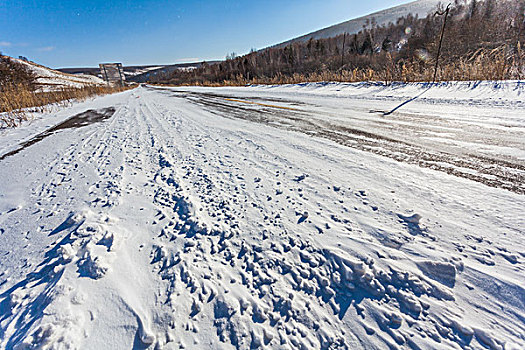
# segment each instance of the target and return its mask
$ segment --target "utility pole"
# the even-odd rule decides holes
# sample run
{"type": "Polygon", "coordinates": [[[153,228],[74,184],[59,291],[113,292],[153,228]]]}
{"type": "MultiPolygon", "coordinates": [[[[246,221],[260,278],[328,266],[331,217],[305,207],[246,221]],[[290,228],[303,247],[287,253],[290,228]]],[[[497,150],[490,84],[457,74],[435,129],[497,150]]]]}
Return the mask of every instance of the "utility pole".
{"type": "Polygon", "coordinates": [[[521,54],[521,47],[520,36],[525,23],[525,17],[524,20],[520,22],[518,29],[516,40],[516,46],[518,62],[518,67],[517,72],[518,76],[518,80],[521,80],[521,68],[522,66],[521,61],[522,63],[521,54]]]}
{"type": "Polygon", "coordinates": [[[439,61],[440,54],[442,46],[442,43],[448,15],[449,13],[451,4],[449,3],[445,11],[441,12],[437,11],[435,15],[443,16],[444,14],[444,19],[440,38],[436,60],[433,79],[432,83],[435,83],[437,76],[437,72],[439,61]]]}
{"type": "Polygon", "coordinates": [[[110,84],[107,72],[105,65],[102,65],[104,73],[105,79],[107,81],[108,87],[110,84]]]}
{"type": "Polygon", "coordinates": [[[346,32],[344,32],[343,39],[342,51],[341,66],[341,80],[343,80],[343,75],[344,57],[345,50],[346,36],[346,32]]]}
{"type": "Polygon", "coordinates": [[[123,71],[122,64],[118,63],[120,64],[117,64],[118,74],[119,72],[120,86],[122,87],[124,86],[122,72],[123,71]]]}

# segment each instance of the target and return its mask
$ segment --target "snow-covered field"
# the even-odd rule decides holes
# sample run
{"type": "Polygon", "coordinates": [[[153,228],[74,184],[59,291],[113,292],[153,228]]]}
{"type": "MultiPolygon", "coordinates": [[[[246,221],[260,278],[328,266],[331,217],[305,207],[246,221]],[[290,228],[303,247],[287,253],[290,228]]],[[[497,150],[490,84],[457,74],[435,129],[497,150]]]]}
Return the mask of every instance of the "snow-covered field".
{"type": "Polygon", "coordinates": [[[382,349],[386,348],[433,349],[460,348],[523,349],[525,345],[524,211],[525,207],[525,120],[524,85],[517,82],[497,83],[452,83],[430,88],[423,84],[385,86],[378,84],[312,84],[234,88],[141,88],[77,104],[52,115],[39,116],[29,125],[0,132],[0,348],[159,349],[237,349],[262,348],[285,349],[382,349]],[[419,95],[390,114],[384,114],[419,95]]]}

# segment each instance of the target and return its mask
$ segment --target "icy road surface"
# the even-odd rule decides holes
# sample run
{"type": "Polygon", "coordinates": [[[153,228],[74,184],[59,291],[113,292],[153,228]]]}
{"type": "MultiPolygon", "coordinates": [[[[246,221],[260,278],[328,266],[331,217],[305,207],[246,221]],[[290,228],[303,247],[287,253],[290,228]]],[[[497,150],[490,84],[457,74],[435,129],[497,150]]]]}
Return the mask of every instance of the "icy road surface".
{"type": "Polygon", "coordinates": [[[67,348],[90,349],[240,349],[261,348],[284,349],[459,349],[525,349],[525,195],[525,87],[515,82],[447,84],[429,89],[425,85],[323,84],[234,88],[142,88],[81,103],[49,115],[38,116],[33,122],[18,129],[0,129],[0,349],[67,348]]]}

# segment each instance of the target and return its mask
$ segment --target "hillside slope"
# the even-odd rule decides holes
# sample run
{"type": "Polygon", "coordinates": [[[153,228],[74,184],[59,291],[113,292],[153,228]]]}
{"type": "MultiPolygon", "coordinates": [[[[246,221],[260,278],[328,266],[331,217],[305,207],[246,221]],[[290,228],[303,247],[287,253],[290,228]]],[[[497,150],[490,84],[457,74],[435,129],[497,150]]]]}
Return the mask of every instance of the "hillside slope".
{"type": "Polygon", "coordinates": [[[277,45],[274,47],[283,47],[295,42],[306,42],[311,39],[323,39],[337,36],[345,33],[350,34],[354,34],[362,30],[364,26],[372,22],[373,18],[379,26],[392,22],[395,23],[397,19],[411,13],[415,16],[424,17],[438,6],[438,4],[444,2],[439,0],[419,0],[380,11],[361,17],[344,22],[292,39],[277,45]]]}
{"type": "Polygon", "coordinates": [[[88,85],[97,85],[106,84],[103,80],[95,76],[80,74],[68,74],[43,66],[33,62],[12,58],[13,61],[26,67],[35,74],[37,82],[41,90],[53,90],[63,88],[79,88],[88,85]]]}

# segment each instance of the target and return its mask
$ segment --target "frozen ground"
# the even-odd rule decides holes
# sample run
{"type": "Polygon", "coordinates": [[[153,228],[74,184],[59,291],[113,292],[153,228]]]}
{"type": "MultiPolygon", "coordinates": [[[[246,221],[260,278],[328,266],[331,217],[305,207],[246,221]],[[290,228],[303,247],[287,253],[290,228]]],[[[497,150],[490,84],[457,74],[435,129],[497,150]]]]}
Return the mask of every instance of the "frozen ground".
{"type": "Polygon", "coordinates": [[[232,88],[141,88],[77,104],[53,115],[39,116],[29,125],[0,132],[0,348],[159,349],[169,348],[243,349],[264,347],[277,349],[436,348],[521,349],[525,347],[524,217],[525,111],[522,86],[516,82],[447,84],[429,89],[425,85],[327,84],[232,88]],[[390,114],[384,114],[423,92],[421,96],[390,114]]]}

